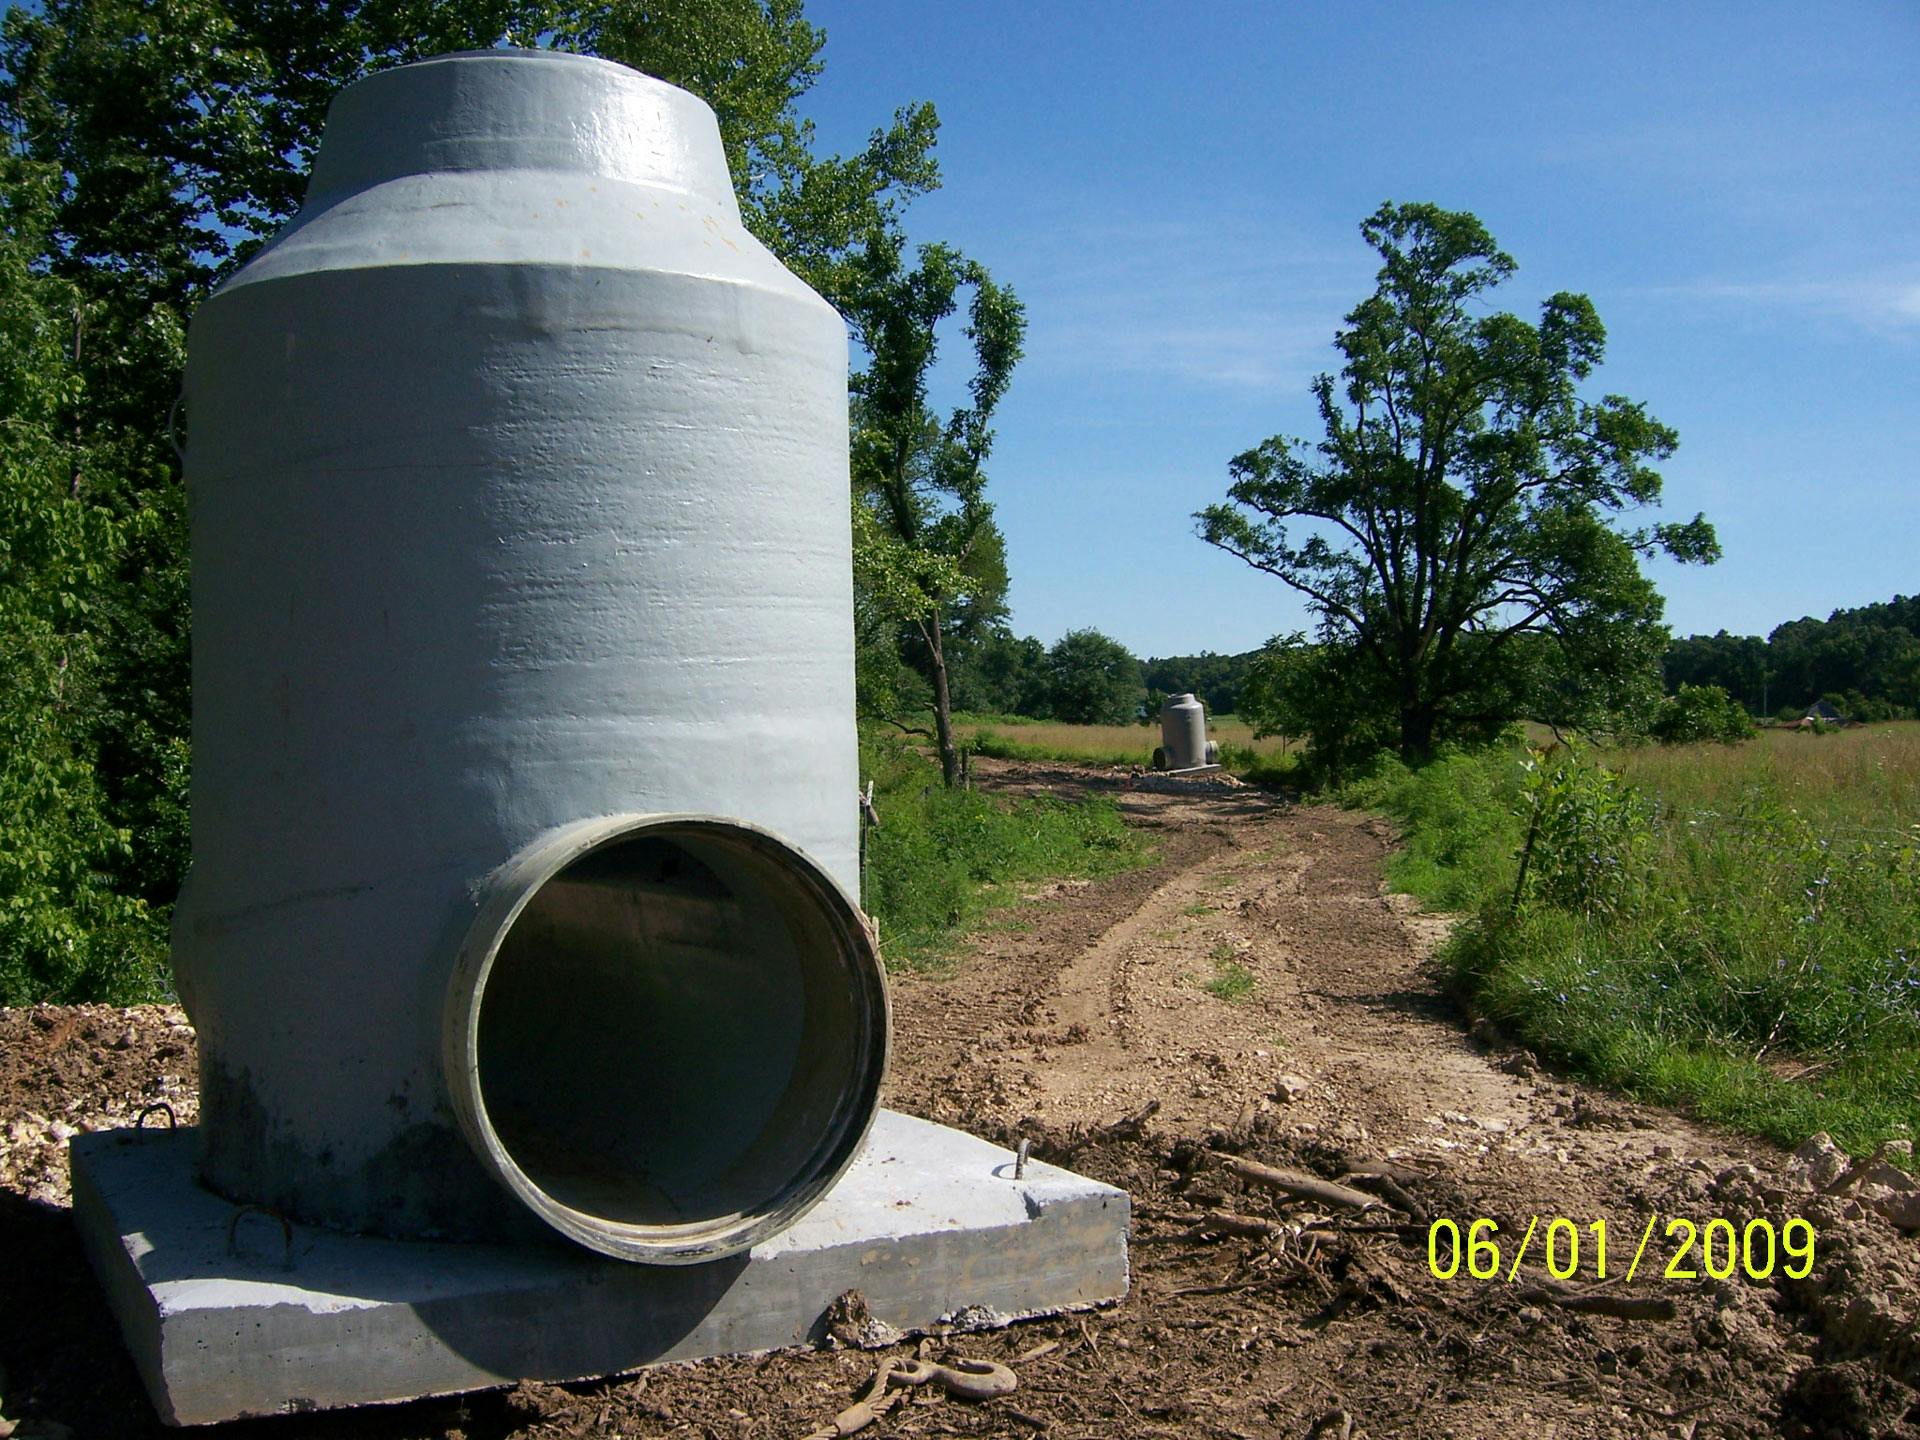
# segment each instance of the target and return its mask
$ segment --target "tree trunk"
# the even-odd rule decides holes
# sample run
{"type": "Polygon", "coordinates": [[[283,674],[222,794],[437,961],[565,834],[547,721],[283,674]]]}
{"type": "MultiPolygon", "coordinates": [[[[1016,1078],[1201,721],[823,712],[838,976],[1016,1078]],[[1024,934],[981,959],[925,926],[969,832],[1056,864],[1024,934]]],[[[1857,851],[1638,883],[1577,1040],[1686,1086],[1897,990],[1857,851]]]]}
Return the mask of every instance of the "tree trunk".
{"type": "Polygon", "coordinates": [[[927,641],[930,679],[934,694],[934,716],[937,747],[945,786],[951,790],[960,785],[959,754],[953,731],[949,685],[943,645],[941,614],[936,610],[927,622],[922,622],[922,632],[927,641]]]}
{"type": "Polygon", "coordinates": [[[1411,765],[1429,758],[1432,752],[1434,732],[1437,726],[1437,713],[1433,705],[1416,701],[1403,701],[1400,711],[1400,755],[1402,760],[1411,765]]]}

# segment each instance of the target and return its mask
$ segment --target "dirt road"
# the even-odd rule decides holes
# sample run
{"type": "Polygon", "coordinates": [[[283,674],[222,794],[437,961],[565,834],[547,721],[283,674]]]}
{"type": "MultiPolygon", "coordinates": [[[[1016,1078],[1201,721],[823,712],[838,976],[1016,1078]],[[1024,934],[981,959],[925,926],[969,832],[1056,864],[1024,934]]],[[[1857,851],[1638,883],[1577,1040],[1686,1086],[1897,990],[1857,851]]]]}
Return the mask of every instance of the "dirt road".
{"type": "MultiPolygon", "coordinates": [[[[932,1341],[926,1353],[1013,1363],[1022,1386],[1011,1399],[973,1406],[928,1396],[882,1420],[872,1434],[1078,1436],[1920,1436],[1920,1245],[1841,1193],[1811,1193],[1836,1178],[1831,1158],[1802,1162],[1557,1078],[1450,1012],[1424,965],[1446,927],[1381,890],[1388,828],[1353,811],[1296,807],[1250,789],[1141,785],[1068,767],[976,761],[980,784],[1010,792],[1107,790],[1159,848],[1159,864],[1097,883],[1048,885],[986,927],[946,972],[896,983],[897,1048],[889,1104],[1013,1143],[1131,1189],[1136,1203],[1134,1294],[1113,1310],[932,1341]],[[1797,1215],[1818,1234],[1811,1275],[1713,1279],[1697,1245],[1680,1264],[1698,1278],[1668,1278],[1670,1219],[1761,1237],[1797,1215]],[[1499,1278],[1436,1278],[1429,1268],[1429,1222],[1498,1221],[1499,1278]],[[1345,1184],[1381,1201],[1370,1208],[1295,1198],[1230,1171],[1233,1156],[1345,1184]],[[1567,1269],[1569,1227],[1583,1243],[1579,1266],[1559,1289],[1546,1285],[1546,1233],[1556,1218],[1557,1263],[1567,1269]],[[1606,1221],[1609,1279],[1596,1286],[1593,1222],[1606,1221]],[[1659,1218],[1635,1280],[1623,1280],[1650,1214],[1659,1218]],[[1506,1273],[1534,1216],[1539,1223],[1514,1281],[1506,1273]]],[[[52,1120],[79,1126],[162,1097],[187,1107],[191,1036],[168,1011],[0,1011],[0,1367],[0,1413],[66,1424],[78,1435],[146,1435],[153,1427],[72,1241],[52,1120]]],[[[803,1436],[852,1402],[879,1357],[847,1349],[666,1369],[635,1380],[515,1391],[350,1416],[308,1416],[221,1432],[265,1436],[803,1436]]]]}

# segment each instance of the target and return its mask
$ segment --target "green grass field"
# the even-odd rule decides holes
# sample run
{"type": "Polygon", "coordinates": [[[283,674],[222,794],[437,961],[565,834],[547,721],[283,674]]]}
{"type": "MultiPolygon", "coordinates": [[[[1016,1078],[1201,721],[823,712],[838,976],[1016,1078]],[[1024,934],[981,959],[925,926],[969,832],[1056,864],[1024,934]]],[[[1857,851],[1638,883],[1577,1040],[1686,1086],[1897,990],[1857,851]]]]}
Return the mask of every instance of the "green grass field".
{"type": "Polygon", "coordinates": [[[1593,1078],[1791,1143],[1824,1128],[1853,1151],[1920,1129],[1920,722],[1811,735],[1773,730],[1738,746],[1645,747],[1575,756],[1510,749],[1445,757],[1415,773],[1389,762],[1344,797],[1394,814],[1408,835],[1390,878],[1436,907],[1469,912],[1444,957],[1459,990],[1525,1044],[1593,1078]]]}
{"type": "MultiPolygon", "coordinates": [[[[1006,759],[1051,760],[1108,765],[1150,765],[1153,751],[1161,742],[1158,725],[1077,725],[1007,716],[956,715],[956,733],[977,753],[1006,759]]],[[[1280,737],[1254,738],[1252,726],[1234,716],[1208,718],[1208,737],[1220,743],[1224,767],[1256,783],[1283,783],[1294,773],[1299,745],[1280,737]]]]}

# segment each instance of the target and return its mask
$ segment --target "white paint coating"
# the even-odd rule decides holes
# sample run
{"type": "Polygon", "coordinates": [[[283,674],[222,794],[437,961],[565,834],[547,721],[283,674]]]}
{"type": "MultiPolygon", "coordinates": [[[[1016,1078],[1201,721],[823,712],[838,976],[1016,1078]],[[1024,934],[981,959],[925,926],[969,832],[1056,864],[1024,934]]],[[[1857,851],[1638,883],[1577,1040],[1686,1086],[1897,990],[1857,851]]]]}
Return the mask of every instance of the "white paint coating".
{"type": "Polygon", "coordinates": [[[528,52],[479,52],[407,66],[363,80],[335,100],[306,208],[196,313],[189,345],[187,471],[194,557],[194,863],[175,921],[175,974],[202,1041],[208,1182],[307,1220],[393,1234],[510,1234],[522,1218],[460,1140],[439,1061],[450,966],[488,876],[559,827],[619,813],[729,815],[774,833],[858,895],[844,324],[740,227],[712,113],[695,98],[609,62],[528,52]]]}
{"type": "Polygon", "coordinates": [[[1189,769],[1211,763],[1205,732],[1205,713],[1202,705],[1192,693],[1184,693],[1169,697],[1164,703],[1160,715],[1166,769],[1174,771],[1189,769]]]}

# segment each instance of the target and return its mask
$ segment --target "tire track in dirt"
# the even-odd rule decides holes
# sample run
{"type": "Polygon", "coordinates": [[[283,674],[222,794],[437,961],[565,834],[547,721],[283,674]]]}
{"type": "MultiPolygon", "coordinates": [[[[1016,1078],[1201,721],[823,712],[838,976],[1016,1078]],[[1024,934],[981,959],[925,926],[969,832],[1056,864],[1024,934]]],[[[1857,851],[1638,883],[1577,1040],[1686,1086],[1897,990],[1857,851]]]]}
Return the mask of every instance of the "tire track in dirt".
{"type": "Polygon", "coordinates": [[[1160,1101],[1163,1127],[1200,1133],[1286,1108],[1302,1122],[1335,1124],[1349,1137],[1373,1133],[1398,1150],[1445,1148],[1445,1114],[1468,1112],[1502,1132],[1525,1124],[1527,1085],[1492,1069],[1446,1017],[1421,971],[1437,933],[1434,922],[1380,891],[1380,867],[1392,837],[1379,820],[1355,812],[1290,806],[1264,795],[1200,790],[1187,795],[1132,792],[1124,798],[1131,820],[1157,827],[1164,854],[1150,888],[1130,886],[1122,905],[1098,906],[1093,899],[1034,920],[1033,943],[992,944],[965,957],[948,978],[903,977],[894,987],[901,1032],[917,1047],[932,1033],[960,1043],[929,1076],[924,1052],[898,1065],[898,1093],[970,1102],[973,1123],[1006,1128],[1030,1119],[1052,1126],[1090,1126],[1160,1101]]]}

